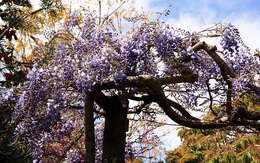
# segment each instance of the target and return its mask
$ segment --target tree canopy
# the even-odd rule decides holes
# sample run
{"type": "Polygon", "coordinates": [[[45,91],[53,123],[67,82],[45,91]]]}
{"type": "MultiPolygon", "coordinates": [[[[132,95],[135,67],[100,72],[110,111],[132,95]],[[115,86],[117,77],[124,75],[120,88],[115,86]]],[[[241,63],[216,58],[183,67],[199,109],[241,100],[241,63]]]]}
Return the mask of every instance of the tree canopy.
{"type": "Polygon", "coordinates": [[[55,18],[54,16],[55,13],[61,13],[62,6],[59,0],[52,1],[48,0],[43,0],[40,8],[34,9],[29,0],[4,0],[0,3],[1,21],[1,29],[0,34],[1,45],[0,43],[1,51],[1,67],[0,71],[1,75],[1,86],[6,87],[10,87],[13,85],[17,85],[25,80],[27,69],[31,67],[32,63],[32,53],[29,58],[29,55],[24,53],[29,49],[32,51],[33,42],[35,42],[35,35],[38,35],[41,29],[44,25],[50,26],[51,23],[50,18],[53,22],[59,18],[55,14],[55,18]],[[48,19],[43,20],[43,15],[48,14],[48,19]]]}

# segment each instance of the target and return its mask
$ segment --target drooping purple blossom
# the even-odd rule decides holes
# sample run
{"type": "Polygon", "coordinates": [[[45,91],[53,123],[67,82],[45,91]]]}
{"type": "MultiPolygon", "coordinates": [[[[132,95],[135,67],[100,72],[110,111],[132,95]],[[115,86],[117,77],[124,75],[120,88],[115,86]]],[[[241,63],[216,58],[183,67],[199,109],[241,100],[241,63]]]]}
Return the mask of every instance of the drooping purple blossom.
{"type": "Polygon", "coordinates": [[[79,24],[80,14],[79,12],[73,12],[70,16],[66,23],[66,26],[70,28],[72,28],[79,24]]]}
{"type": "Polygon", "coordinates": [[[233,53],[238,51],[239,45],[238,40],[239,36],[240,38],[238,30],[231,24],[229,24],[223,28],[223,31],[221,44],[225,52],[226,51],[230,53],[233,53]]]}

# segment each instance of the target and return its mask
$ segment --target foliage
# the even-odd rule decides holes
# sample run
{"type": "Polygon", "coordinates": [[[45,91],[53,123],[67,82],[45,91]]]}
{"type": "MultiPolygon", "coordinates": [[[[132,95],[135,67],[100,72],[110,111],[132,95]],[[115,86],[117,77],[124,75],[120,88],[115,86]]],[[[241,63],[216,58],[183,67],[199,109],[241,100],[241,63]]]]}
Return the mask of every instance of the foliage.
{"type": "Polygon", "coordinates": [[[24,54],[29,45],[32,49],[32,40],[27,39],[31,37],[35,39],[34,35],[38,34],[41,28],[43,28],[44,24],[57,20],[55,13],[62,9],[59,0],[52,1],[48,0],[44,0],[40,9],[34,10],[29,0],[3,0],[0,4],[0,15],[1,19],[0,36],[1,43],[0,44],[1,74],[1,78],[6,78],[1,80],[1,85],[5,87],[10,87],[13,85],[15,86],[24,81],[27,71],[31,67],[32,63],[31,64],[32,59],[28,59],[28,57],[24,54]],[[47,17],[53,20],[45,19],[43,16],[44,13],[48,14],[52,13],[52,16],[47,17]]]}
{"type": "Polygon", "coordinates": [[[12,45],[10,45],[10,41],[13,39],[18,40],[16,30],[20,28],[22,25],[23,21],[20,14],[21,14],[21,8],[29,8],[32,6],[31,5],[28,0],[24,1],[15,1],[9,0],[11,1],[3,1],[0,3],[1,21],[1,38],[0,36],[1,42],[0,46],[1,48],[1,67],[1,72],[5,78],[7,83],[9,85],[11,81],[15,81],[14,85],[24,80],[24,75],[23,71],[22,71],[15,69],[16,64],[17,64],[14,60],[13,51],[14,49],[12,45]]]}
{"type": "MultiPolygon", "coordinates": [[[[215,162],[246,162],[258,162],[260,159],[259,151],[260,139],[259,133],[252,130],[248,128],[239,128],[237,129],[231,128],[228,130],[203,130],[182,128],[177,132],[183,143],[177,148],[172,151],[167,153],[167,162],[215,162]]],[[[246,97],[243,97],[238,100],[239,105],[244,105],[248,106],[252,110],[260,110],[260,106],[256,102],[256,95],[252,96],[251,97],[247,95],[246,97]]],[[[213,115],[209,112],[205,117],[205,119],[210,119],[213,115]]],[[[218,105],[217,109],[221,109],[218,105]]]]}

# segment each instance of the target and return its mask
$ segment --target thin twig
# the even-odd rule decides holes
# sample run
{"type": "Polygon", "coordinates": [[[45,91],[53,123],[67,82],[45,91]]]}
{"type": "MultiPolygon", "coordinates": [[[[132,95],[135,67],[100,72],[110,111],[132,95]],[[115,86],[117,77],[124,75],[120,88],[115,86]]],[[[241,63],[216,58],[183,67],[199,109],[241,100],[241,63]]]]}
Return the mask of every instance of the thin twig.
{"type": "Polygon", "coordinates": [[[101,0],[98,0],[99,6],[99,26],[101,23],[101,6],[102,8],[101,4],[101,0]]]}
{"type": "Polygon", "coordinates": [[[214,116],[217,116],[217,114],[213,109],[212,107],[213,103],[213,98],[211,94],[210,85],[209,87],[209,83],[207,80],[206,84],[208,91],[210,100],[210,104],[209,107],[214,116]]]}
{"type": "Polygon", "coordinates": [[[138,121],[142,121],[149,122],[162,125],[176,126],[182,126],[182,125],[170,123],[159,122],[151,120],[145,120],[141,119],[143,120],[138,119],[140,120],[134,119],[130,119],[128,120],[138,121]]]}
{"type": "Polygon", "coordinates": [[[123,6],[124,3],[125,5],[126,1],[123,1],[120,5],[109,14],[104,18],[102,24],[100,25],[103,25],[104,24],[106,20],[108,20],[111,15],[112,15],[123,6]]]}

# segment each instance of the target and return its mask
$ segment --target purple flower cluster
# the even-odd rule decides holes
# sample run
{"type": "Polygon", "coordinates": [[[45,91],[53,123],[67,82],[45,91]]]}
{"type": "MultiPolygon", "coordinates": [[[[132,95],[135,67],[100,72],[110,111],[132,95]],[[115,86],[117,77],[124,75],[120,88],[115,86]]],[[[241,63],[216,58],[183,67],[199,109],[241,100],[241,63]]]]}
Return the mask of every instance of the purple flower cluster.
{"type": "Polygon", "coordinates": [[[256,75],[259,68],[259,61],[256,56],[254,56],[250,53],[249,49],[243,42],[240,36],[238,31],[233,25],[229,24],[223,28],[222,40],[221,43],[223,50],[223,56],[226,62],[234,71],[236,73],[237,77],[234,82],[233,87],[233,93],[238,95],[239,94],[247,90],[250,83],[252,84],[255,75],[256,75]]]}
{"type": "Polygon", "coordinates": [[[169,59],[173,59],[177,56],[174,55],[181,50],[182,42],[181,37],[172,31],[174,31],[173,27],[172,30],[169,25],[166,25],[162,24],[161,27],[160,25],[156,31],[156,32],[154,40],[155,46],[157,50],[158,54],[158,55],[160,58],[169,59]]]}
{"type": "Polygon", "coordinates": [[[75,163],[84,163],[85,161],[84,162],[85,158],[83,157],[85,157],[83,153],[81,153],[78,149],[72,148],[74,149],[69,150],[66,156],[65,160],[66,162],[75,163]]]}
{"type": "Polygon", "coordinates": [[[0,93],[0,106],[7,106],[8,104],[9,103],[16,100],[16,99],[14,95],[14,89],[12,88],[10,89],[2,89],[0,93]]]}
{"type": "Polygon", "coordinates": [[[240,37],[239,34],[238,28],[237,30],[232,24],[229,24],[223,28],[222,35],[221,45],[222,45],[224,51],[226,51],[230,53],[237,52],[239,47],[239,42],[238,42],[240,37]]]}
{"type": "Polygon", "coordinates": [[[80,13],[78,12],[73,12],[70,16],[66,23],[66,26],[70,28],[72,28],[76,26],[77,25],[79,25],[79,19],[80,13]]]}
{"type": "Polygon", "coordinates": [[[135,32],[129,34],[123,42],[121,48],[121,61],[119,62],[123,63],[120,68],[121,69],[125,72],[125,74],[130,76],[142,74],[154,74],[156,73],[154,56],[151,50],[152,45],[153,33],[152,34],[153,29],[152,25],[147,23],[143,23],[139,28],[137,28],[135,32]]]}

